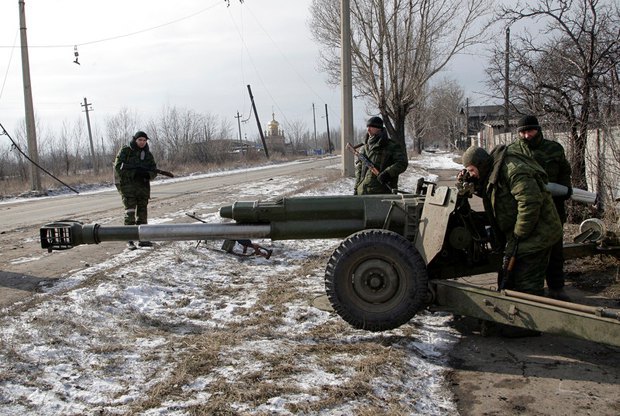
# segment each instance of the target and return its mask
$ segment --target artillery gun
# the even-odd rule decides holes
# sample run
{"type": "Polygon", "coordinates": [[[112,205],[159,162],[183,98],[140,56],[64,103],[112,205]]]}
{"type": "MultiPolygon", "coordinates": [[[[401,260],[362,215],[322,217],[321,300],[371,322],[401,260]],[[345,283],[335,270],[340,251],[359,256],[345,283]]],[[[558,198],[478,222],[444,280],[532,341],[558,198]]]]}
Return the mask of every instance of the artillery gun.
{"type": "MultiPolygon", "coordinates": [[[[97,244],[107,241],[150,240],[230,240],[260,238],[275,240],[344,238],[328,260],[325,273],[326,294],[334,310],[347,322],[357,328],[373,331],[390,330],[407,322],[419,311],[431,305],[458,314],[514,326],[585,339],[620,347],[620,311],[560,301],[508,290],[499,291],[459,282],[455,278],[498,271],[502,261],[502,244],[490,225],[486,213],[471,209],[469,192],[461,188],[442,186],[420,181],[415,194],[346,196],[293,197],[269,201],[237,202],[220,208],[220,216],[235,222],[212,224],[204,223],[125,226],[107,226],[67,221],[48,224],[40,228],[41,246],[49,251],[67,249],[84,244],[97,244]]],[[[620,255],[620,245],[615,235],[605,230],[601,221],[592,220],[583,222],[578,242],[563,245],[566,259],[602,254],[620,255]]]]}

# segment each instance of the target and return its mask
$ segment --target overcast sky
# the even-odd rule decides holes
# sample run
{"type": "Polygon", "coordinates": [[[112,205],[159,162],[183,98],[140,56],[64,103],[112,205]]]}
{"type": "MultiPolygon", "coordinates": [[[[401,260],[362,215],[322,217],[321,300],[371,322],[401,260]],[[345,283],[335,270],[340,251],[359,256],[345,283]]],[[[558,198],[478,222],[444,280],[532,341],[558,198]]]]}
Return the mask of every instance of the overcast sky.
{"type": "MultiPolygon", "coordinates": [[[[251,108],[247,85],[251,86],[264,130],[273,112],[281,125],[300,120],[313,131],[313,102],[318,133],[325,130],[324,105],[328,105],[330,127],[340,124],[340,89],[326,85],[326,76],[318,71],[318,45],[312,40],[308,27],[310,0],[247,0],[242,4],[235,0],[227,8],[224,0],[187,0],[176,2],[156,0],[115,0],[97,1],[63,0],[26,0],[26,19],[33,98],[36,116],[46,126],[59,126],[64,120],[71,123],[84,119],[82,104],[85,96],[92,105],[91,122],[94,128],[103,130],[105,119],[125,107],[136,112],[144,122],[160,113],[165,105],[230,118],[233,130],[237,132],[236,113],[247,119],[251,108]],[[79,53],[79,65],[74,63],[74,45],[79,53]]],[[[13,132],[25,117],[20,52],[18,0],[3,0],[0,7],[0,121],[9,132],[13,132]]],[[[469,95],[481,88],[483,62],[474,66],[470,58],[457,61],[446,75],[461,82],[469,95]]],[[[354,99],[355,124],[362,124],[368,115],[364,103],[354,99]]],[[[241,127],[250,138],[256,131],[256,122],[252,119],[241,127]]]]}

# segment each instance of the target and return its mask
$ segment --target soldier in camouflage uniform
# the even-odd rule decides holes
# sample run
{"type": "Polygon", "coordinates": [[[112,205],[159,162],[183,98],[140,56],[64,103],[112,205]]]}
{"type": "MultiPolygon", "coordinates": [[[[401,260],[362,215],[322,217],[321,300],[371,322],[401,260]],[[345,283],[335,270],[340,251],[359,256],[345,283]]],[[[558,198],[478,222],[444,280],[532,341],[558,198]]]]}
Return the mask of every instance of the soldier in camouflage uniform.
{"type": "Polygon", "coordinates": [[[485,149],[471,146],[463,155],[463,164],[469,174],[476,182],[476,193],[483,198],[485,210],[491,217],[506,241],[505,256],[505,265],[510,257],[515,255],[516,259],[514,268],[504,282],[504,288],[516,290],[537,295],[543,295],[545,275],[551,248],[561,238],[562,228],[559,217],[552,203],[551,195],[546,189],[547,175],[537,162],[530,157],[512,147],[502,146],[495,147],[490,156],[485,149]]]}
{"type": "MultiPolygon", "coordinates": [[[[519,137],[518,141],[509,145],[524,152],[529,151],[533,157],[545,171],[548,177],[548,181],[565,186],[570,190],[567,196],[553,197],[553,201],[563,226],[566,221],[565,201],[570,197],[572,192],[571,173],[571,168],[562,145],[558,142],[545,139],[537,118],[531,114],[521,118],[518,122],[517,128],[519,137]]],[[[549,262],[546,272],[546,279],[549,297],[566,301],[571,301],[564,289],[565,282],[564,273],[563,238],[561,238],[552,248],[549,262]]]]}
{"type": "Polygon", "coordinates": [[[356,161],[356,179],[354,187],[354,195],[375,194],[382,194],[391,193],[390,188],[394,189],[398,189],[398,176],[408,168],[408,158],[406,153],[400,144],[390,139],[385,131],[382,118],[374,116],[370,118],[367,123],[367,132],[360,153],[365,154],[379,171],[379,175],[375,176],[369,168],[359,160],[356,161]]]}
{"type": "MultiPolygon", "coordinates": [[[[150,180],[154,179],[157,174],[154,170],[156,169],[156,163],[147,143],[148,137],[144,131],[138,131],[133,137],[129,145],[122,147],[116,157],[114,165],[115,173],[115,184],[122,197],[122,202],[125,209],[124,225],[139,225],[148,223],[148,213],[147,208],[150,195],[150,180]]],[[[138,246],[152,246],[150,241],[140,241],[138,246]]],[[[132,250],[136,248],[132,240],[127,243],[128,248],[132,250]]]]}

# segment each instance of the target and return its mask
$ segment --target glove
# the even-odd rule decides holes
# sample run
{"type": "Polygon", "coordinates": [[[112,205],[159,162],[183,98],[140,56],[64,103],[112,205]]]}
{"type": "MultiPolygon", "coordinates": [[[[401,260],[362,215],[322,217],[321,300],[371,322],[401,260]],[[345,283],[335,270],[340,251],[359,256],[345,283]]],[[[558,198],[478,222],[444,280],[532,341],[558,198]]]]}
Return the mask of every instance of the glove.
{"type": "Polygon", "coordinates": [[[380,183],[385,184],[389,184],[392,178],[390,174],[386,171],[382,171],[377,177],[377,179],[380,183]]]}

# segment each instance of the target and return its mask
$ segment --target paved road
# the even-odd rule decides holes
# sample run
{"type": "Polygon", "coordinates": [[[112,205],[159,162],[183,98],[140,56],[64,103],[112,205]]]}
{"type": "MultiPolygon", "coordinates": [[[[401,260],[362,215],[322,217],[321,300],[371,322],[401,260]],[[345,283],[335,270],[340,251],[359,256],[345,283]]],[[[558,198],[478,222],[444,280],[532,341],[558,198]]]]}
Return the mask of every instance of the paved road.
{"type": "MultiPolygon", "coordinates": [[[[97,264],[108,258],[117,254],[125,248],[125,242],[112,242],[100,245],[80,246],[70,250],[47,253],[40,248],[39,229],[44,224],[65,219],[77,220],[85,223],[122,224],[122,207],[119,195],[115,189],[95,193],[75,194],[50,198],[34,198],[24,201],[0,204],[0,307],[12,304],[69,273],[97,264]]],[[[290,190],[278,188],[277,177],[282,176],[292,176],[299,179],[298,183],[303,183],[304,178],[314,181],[326,175],[338,175],[339,157],[309,159],[287,164],[268,166],[264,168],[230,172],[208,177],[189,180],[171,180],[157,181],[152,187],[152,198],[148,208],[150,219],[169,218],[172,213],[177,215],[173,222],[194,222],[183,213],[200,206],[200,215],[216,212],[220,206],[239,200],[268,199],[290,190]],[[274,195],[262,195],[243,185],[247,183],[273,180],[274,195]]]]}
{"type": "MultiPolygon", "coordinates": [[[[111,187],[110,190],[95,193],[73,194],[50,198],[32,198],[24,201],[0,204],[1,232],[6,232],[19,227],[37,226],[52,221],[69,218],[78,219],[87,218],[91,220],[109,215],[120,216],[121,208],[119,193],[111,187]]],[[[191,180],[168,180],[156,181],[152,187],[152,197],[151,204],[165,207],[168,200],[181,197],[185,195],[207,195],[215,193],[221,194],[226,192],[226,188],[240,183],[268,179],[283,175],[302,175],[310,170],[322,169],[339,161],[339,157],[329,157],[318,159],[310,159],[282,165],[275,165],[253,170],[236,171],[216,176],[191,180]]]]}

